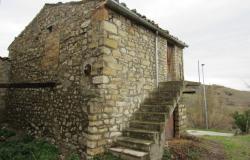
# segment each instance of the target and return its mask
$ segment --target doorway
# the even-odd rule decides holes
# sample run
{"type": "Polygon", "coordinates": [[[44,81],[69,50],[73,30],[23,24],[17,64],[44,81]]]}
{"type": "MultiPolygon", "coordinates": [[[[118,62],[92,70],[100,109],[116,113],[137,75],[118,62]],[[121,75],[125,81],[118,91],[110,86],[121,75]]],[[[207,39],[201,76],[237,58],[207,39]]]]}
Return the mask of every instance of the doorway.
{"type": "Polygon", "coordinates": [[[174,79],[174,68],[175,70],[174,65],[175,64],[174,61],[175,59],[174,58],[175,48],[173,44],[168,44],[167,49],[167,80],[169,81],[173,81],[174,79]]]}
{"type": "Polygon", "coordinates": [[[170,140],[174,138],[175,134],[175,127],[174,118],[174,114],[173,112],[167,121],[166,126],[166,136],[165,134],[166,140],[170,140]]]}

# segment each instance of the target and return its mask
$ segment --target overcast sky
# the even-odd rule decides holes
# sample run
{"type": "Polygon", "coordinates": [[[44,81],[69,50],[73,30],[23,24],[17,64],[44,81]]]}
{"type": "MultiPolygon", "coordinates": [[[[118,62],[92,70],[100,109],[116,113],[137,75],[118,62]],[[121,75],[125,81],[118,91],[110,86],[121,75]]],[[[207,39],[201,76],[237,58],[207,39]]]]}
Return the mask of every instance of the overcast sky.
{"type": "MultiPolygon", "coordinates": [[[[162,28],[167,29],[174,35],[186,42],[190,47],[184,50],[185,58],[185,76],[187,80],[198,80],[197,62],[199,58],[201,63],[205,63],[205,81],[209,84],[218,84],[234,88],[247,90],[245,83],[250,84],[250,0],[152,0],[123,0],[131,9],[136,8],[140,13],[144,14],[149,18],[155,20],[162,28]]],[[[58,0],[0,0],[0,56],[8,56],[7,48],[14,39],[36,15],[45,3],[51,3],[58,2],[58,0]]],[[[69,0],[60,0],[66,2],[69,0]]]]}

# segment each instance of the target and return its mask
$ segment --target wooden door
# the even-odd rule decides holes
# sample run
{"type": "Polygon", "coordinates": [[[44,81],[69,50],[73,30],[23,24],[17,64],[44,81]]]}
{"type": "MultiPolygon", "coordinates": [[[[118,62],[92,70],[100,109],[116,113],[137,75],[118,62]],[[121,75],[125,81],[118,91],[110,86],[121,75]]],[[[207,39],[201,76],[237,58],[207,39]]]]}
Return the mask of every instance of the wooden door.
{"type": "Polygon", "coordinates": [[[174,131],[174,114],[172,114],[167,121],[166,128],[166,138],[167,140],[172,139],[173,139],[175,134],[174,131]]]}
{"type": "Polygon", "coordinates": [[[168,81],[172,81],[174,78],[174,45],[168,44],[167,51],[167,68],[168,72],[167,75],[167,79],[168,81]]]}

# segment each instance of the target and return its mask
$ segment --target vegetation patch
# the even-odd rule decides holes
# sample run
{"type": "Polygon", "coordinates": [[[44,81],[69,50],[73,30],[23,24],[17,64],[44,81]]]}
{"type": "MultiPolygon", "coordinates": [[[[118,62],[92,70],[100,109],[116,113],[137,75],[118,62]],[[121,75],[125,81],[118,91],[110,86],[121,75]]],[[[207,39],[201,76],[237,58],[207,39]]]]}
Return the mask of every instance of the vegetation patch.
{"type": "Polygon", "coordinates": [[[215,142],[208,140],[206,140],[190,136],[186,136],[180,139],[176,139],[169,141],[168,145],[169,147],[165,149],[165,154],[164,152],[163,160],[201,160],[199,159],[206,160],[210,159],[217,160],[222,160],[226,159],[225,156],[222,146],[215,142]]]}
{"type": "Polygon", "coordinates": [[[189,140],[180,139],[178,140],[174,140],[170,142],[169,147],[169,151],[165,150],[164,159],[162,160],[166,160],[170,158],[169,157],[172,159],[198,159],[200,157],[201,151],[200,147],[196,145],[197,144],[189,140]],[[170,157],[167,153],[166,155],[166,151],[168,154],[168,152],[170,153],[170,157]]]}
{"type": "Polygon", "coordinates": [[[94,160],[122,160],[120,158],[116,157],[110,153],[108,151],[107,153],[100,155],[97,156],[92,159],[94,160]]]}
{"type": "Polygon", "coordinates": [[[12,131],[5,129],[0,129],[0,136],[2,140],[8,138],[15,136],[17,134],[13,131],[12,131]]]}
{"type": "MultiPolygon", "coordinates": [[[[27,135],[23,136],[18,135],[13,131],[6,129],[0,129],[0,160],[58,160],[60,156],[60,154],[59,150],[56,146],[51,144],[44,140],[40,139],[36,139],[32,137],[27,135]]],[[[105,154],[94,157],[93,160],[122,160],[119,158],[114,156],[110,153],[105,153],[105,154]]],[[[75,153],[73,153],[68,156],[66,156],[65,160],[79,160],[81,159],[79,155],[75,153]]]]}
{"type": "MultiPolygon", "coordinates": [[[[57,160],[59,156],[59,151],[55,146],[50,144],[44,140],[37,140],[29,136],[22,136],[24,137],[15,138],[18,140],[12,140],[4,139],[6,140],[0,142],[0,160],[57,160]]],[[[2,136],[7,138],[15,136],[15,132],[10,131],[6,130],[0,130],[1,137],[2,136]]]]}
{"type": "Polygon", "coordinates": [[[80,160],[80,158],[78,154],[74,153],[70,155],[66,160],[80,160]]]}
{"type": "Polygon", "coordinates": [[[238,112],[235,112],[233,115],[234,121],[236,125],[241,131],[243,133],[250,133],[250,110],[248,110],[243,113],[242,114],[238,112]]]}
{"type": "MultiPolygon", "coordinates": [[[[241,113],[249,109],[250,99],[250,92],[236,90],[220,86],[214,85],[207,86],[207,100],[208,110],[209,128],[214,128],[220,130],[232,132],[235,129],[231,127],[235,124],[234,119],[231,115],[237,111],[241,113]]],[[[202,88],[196,88],[196,94],[187,94],[183,95],[184,97],[184,102],[186,106],[187,110],[187,123],[188,127],[193,128],[205,128],[204,117],[204,110],[203,112],[204,105],[203,96],[203,92],[202,88]]]]}
{"type": "Polygon", "coordinates": [[[205,138],[211,140],[212,140],[219,143],[223,144],[226,154],[229,159],[236,160],[245,160],[250,159],[250,135],[247,135],[245,136],[226,137],[214,137],[210,136],[205,138]]]}

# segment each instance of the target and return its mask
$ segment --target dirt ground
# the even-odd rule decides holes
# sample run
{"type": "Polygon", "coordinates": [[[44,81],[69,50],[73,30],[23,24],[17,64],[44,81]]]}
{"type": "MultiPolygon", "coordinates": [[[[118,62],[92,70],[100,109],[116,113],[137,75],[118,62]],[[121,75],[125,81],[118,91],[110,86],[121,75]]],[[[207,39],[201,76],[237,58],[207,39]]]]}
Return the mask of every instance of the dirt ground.
{"type": "Polygon", "coordinates": [[[189,136],[186,136],[179,139],[174,139],[170,141],[167,142],[167,144],[171,157],[172,160],[225,160],[227,159],[222,145],[217,143],[213,141],[203,139],[189,136]]]}

